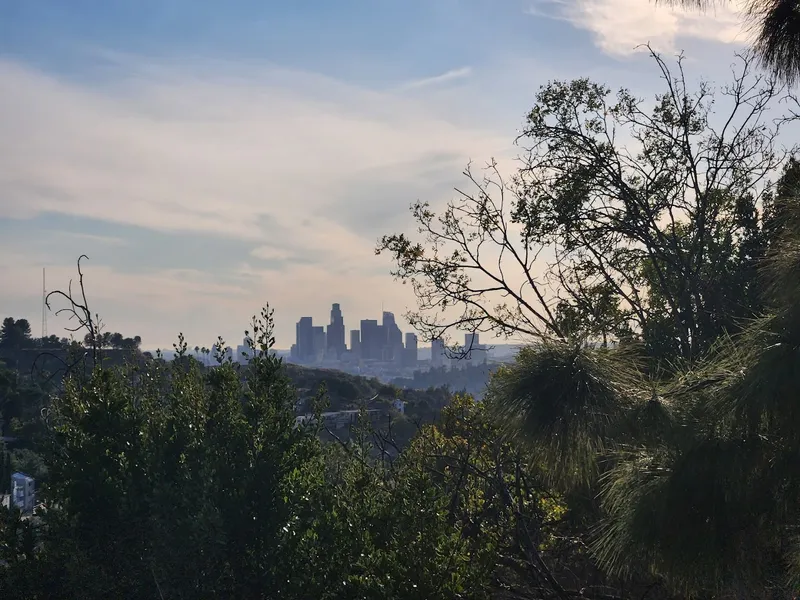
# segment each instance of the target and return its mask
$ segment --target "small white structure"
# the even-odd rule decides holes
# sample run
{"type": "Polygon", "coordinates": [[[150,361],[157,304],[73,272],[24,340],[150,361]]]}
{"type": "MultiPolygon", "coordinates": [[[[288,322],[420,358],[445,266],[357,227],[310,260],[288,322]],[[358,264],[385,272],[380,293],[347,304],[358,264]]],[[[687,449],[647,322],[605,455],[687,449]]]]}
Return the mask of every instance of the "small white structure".
{"type": "Polygon", "coordinates": [[[32,514],[35,504],[35,483],[34,479],[20,472],[12,473],[11,480],[11,504],[16,507],[25,514],[32,514]]]}
{"type": "Polygon", "coordinates": [[[400,399],[395,399],[392,404],[393,408],[399,413],[404,415],[406,402],[400,399]]]}
{"type": "MultiPolygon", "coordinates": [[[[347,427],[358,423],[361,412],[360,410],[353,409],[321,413],[322,424],[329,429],[343,429],[347,427]]],[[[295,421],[295,425],[297,426],[315,423],[316,420],[313,414],[296,416],[295,421]]],[[[366,411],[366,415],[367,419],[373,422],[379,419],[382,413],[379,409],[371,409],[366,411]]]]}

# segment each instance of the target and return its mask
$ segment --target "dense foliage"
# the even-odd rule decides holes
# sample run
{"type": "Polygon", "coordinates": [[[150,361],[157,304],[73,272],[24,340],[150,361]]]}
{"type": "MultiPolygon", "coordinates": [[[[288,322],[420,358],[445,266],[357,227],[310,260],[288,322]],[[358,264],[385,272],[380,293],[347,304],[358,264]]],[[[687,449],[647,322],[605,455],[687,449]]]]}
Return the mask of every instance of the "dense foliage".
{"type": "MultiPolygon", "coordinates": [[[[359,408],[365,400],[375,398],[380,404],[388,399],[398,399],[408,403],[409,413],[427,421],[431,420],[448,400],[451,394],[447,386],[439,380],[424,381],[422,385],[416,386],[401,385],[406,381],[399,380],[389,384],[383,383],[377,379],[364,377],[330,369],[311,368],[290,363],[286,363],[283,368],[297,390],[299,402],[303,410],[308,409],[319,391],[320,387],[324,385],[329,410],[343,410],[359,408]]],[[[482,385],[485,386],[489,373],[483,372],[482,385]]],[[[458,388],[451,391],[462,391],[458,388]]],[[[457,381],[455,374],[452,379],[457,381]]]]}
{"type": "Polygon", "coordinates": [[[322,445],[317,429],[295,425],[295,394],[281,362],[270,352],[272,317],[268,311],[253,326],[254,357],[247,370],[225,361],[213,369],[204,369],[188,356],[181,340],[176,361],[95,367],[86,378],[78,370],[49,408],[47,444],[42,448],[50,473],[37,517],[25,521],[12,511],[4,517],[0,580],[7,597],[46,598],[232,597],[241,598],[486,598],[501,580],[515,581],[526,560],[522,548],[546,542],[564,511],[558,499],[547,493],[521,455],[508,445],[495,445],[496,436],[479,405],[462,396],[446,410],[439,426],[425,425],[405,453],[391,460],[374,451],[396,443],[390,435],[373,436],[361,427],[350,443],[322,445]],[[524,536],[515,525],[522,517],[528,523],[524,536]],[[501,571],[498,556],[507,563],[501,571]]]}
{"type": "Polygon", "coordinates": [[[434,388],[446,388],[456,392],[464,392],[479,398],[483,393],[492,373],[498,368],[499,363],[487,363],[468,365],[457,365],[457,368],[448,368],[448,366],[432,367],[426,370],[416,370],[411,377],[399,377],[392,380],[393,384],[406,388],[424,390],[434,388]]]}
{"type": "Polygon", "coordinates": [[[800,449],[798,401],[800,386],[797,366],[800,355],[800,320],[796,300],[800,270],[800,206],[795,195],[785,209],[783,229],[760,274],[766,312],[733,337],[721,336],[712,351],[678,376],[657,382],[637,369],[635,350],[592,350],[558,341],[538,350],[521,352],[515,364],[494,381],[491,395],[495,413],[516,438],[532,444],[532,454],[544,461],[556,488],[566,492],[584,485],[594,490],[600,500],[592,549],[600,567],[623,578],[638,570],[662,576],[673,589],[706,597],[729,594],[749,597],[766,589],[787,592],[787,584],[798,581],[796,531],[800,523],[796,500],[798,492],[796,458],[800,449]]]}
{"type": "Polygon", "coordinates": [[[414,285],[419,308],[409,316],[431,339],[457,329],[529,336],[535,342],[493,378],[485,400],[502,436],[536,463],[547,486],[562,495],[593,566],[614,582],[608,589],[621,598],[632,586],[653,584],[664,595],[701,598],[786,597],[798,582],[797,512],[798,384],[797,250],[800,237],[799,165],[779,143],[782,126],[797,116],[772,118],[783,91],[772,79],[754,73],[745,57],[732,83],[717,90],[704,83],[690,91],[680,59],[674,72],[654,53],[666,89],[647,105],[623,89],[616,94],[587,79],[543,85],[520,138],[526,150],[522,169],[508,181],[493,162],[485,179],[466,171],[477,193],[462,193],[438,215],[424,202],[412,207],[422,238],[400,234],[383,237],[377,251],[392,254],[397,277],[414,285]]]}

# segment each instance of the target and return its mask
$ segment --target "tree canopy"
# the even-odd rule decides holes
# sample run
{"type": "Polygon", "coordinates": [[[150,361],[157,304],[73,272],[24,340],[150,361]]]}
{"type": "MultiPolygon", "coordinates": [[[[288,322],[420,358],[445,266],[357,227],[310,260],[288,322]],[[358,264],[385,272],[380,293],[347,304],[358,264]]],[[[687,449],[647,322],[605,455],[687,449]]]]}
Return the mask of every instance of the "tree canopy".
{"type": "Polygon", "coordinates": [[[615,95],[606,86],[584,79],[551,82],[541,88],[518,141],[523,150],[522,166],[513,177],[505,177],[493,162],[482,178],[469,168],[465,174],[476,192],[461,192],[438,216],[427,203],[417,203],[411,208],[423,237],[419,242],[404,234],[384,235],[376,251],[392,255],[396,277],[413,285],[419,303],[408,319],[430,339],[443,337],[457,329],[528,338],[586,336],[603,342],[635,339],[647,344],[651,357],[668,361],[699,358],[722,332],[733,332],[762,309],[753,274],[769,243],[759,211],[771,179],[788,154],[778,143],[782,124],[768,113],[782,97],[782,88],[772,79],[754,72],[750,59],[741,56],[731,82],[716,89],[703,81],[691,90],[680,57],[673,68],[652,51],[653,65],[663,77],[664,90],[648,103],[621,89],[615,95]]]}
{"type": "Polygon", "coordinates": [[[524,163],[516,175],[506,178],[494,162],[484,178],[466,170],[475,194],[463,192],[438,215],[424,202],[412,206],[422,240],[399,234],[383,237],[377,250],[393,256],[397,278],[412,284],[420,302],[409,317],[433,340],[457,329],[527,336],[532,344],[492,378],[484,403],[500,438],[523,454],[552,492],[561,494],[591,563],[605,577],[647,587],[649,581],[670,597],[754,597],[761,594],[786,595],[798,581],[796,460],[800,417],[795,406],[800,391],[797,294],[800,239],[800,193],[798,163],[779,142],[786,119],[771,112],[784,97],[780,84],[753,71],[744,57],[732,83],[716,90],[704,83],[690,91],[680,58],[675,69],[653,54],[666,88],[648,105],[621,89],[617,94],[587,79],[543,85],[520,137],[524,163]]]}
{"type": "Polygon", "coordinates": [[[29,322],[25,319],[15,319],[12,317],[5,317],[0,328],[0,348],[12,350],[18,350],[31,344],[31,327],[29,322]]]}
{"type": "Polygon", "coordinates": [[[43,508],[29,521],[10,511],[0,525],[0,586],[21,597],[130,598],[169,597],[443,599],[492,597],[495,575],[518,585],[550,586],[544,572],[535,580],[519,579],[538,540],[558,524],[564,508],[532,479],[520,481],[521,458],[510,446],[492,447],[493,430],[474,401],[461,396],[445,411],[441,424],[425,426],[404,453],[386,460],[386,444],[396,444],[391,434],[374,436],[363,424],[348,443],[321,444],[318,426],[297,425],[294,412],[296,396],[279,359],[272,352],[272,313],[266,309],[251,328],[253,358],[246,369],[222,358],[214,369],[201,368],[180,336],[175,361],[117,366],[96,365],[89,374],[75,370],[46,413],[50,436],[42,449],[50,473],[42,493],[43,508]],[[515,522],[522,517],[529,520],[525,533],[515,532],[515,522]],[[498,551],[508,564],[498,571],[498,551]]]}
{"type": "Polygon", "coordinates": [[[798,578],[794,532],[800,519],[794,499],[798,493],[795,463],[799,444],[797,400],[800,387],[796,366],[800,350],[798,331],[800,320],[796,303],[800,240],[800,189],[795,188],[791,205],[786,207],[784,226],[775,247],[767,256],[759,274],[765,311],[734,336],[721,335],[712,350],[690,368],[660,383],[645,377],[628,350],[594,350],[558,342],[520,353],[515,364],[493,382],[491,394],[493,409],[515,438],[530,444],[533,454],[545,463],[557,489],[568,490],[587,485],[596,490],[601,504],[592,548],[600,566],[609,573],[624,576],[641,569],[666,577],[672,588],[690,594],[753,594],[770,588],[781,589],[798,578]]]}

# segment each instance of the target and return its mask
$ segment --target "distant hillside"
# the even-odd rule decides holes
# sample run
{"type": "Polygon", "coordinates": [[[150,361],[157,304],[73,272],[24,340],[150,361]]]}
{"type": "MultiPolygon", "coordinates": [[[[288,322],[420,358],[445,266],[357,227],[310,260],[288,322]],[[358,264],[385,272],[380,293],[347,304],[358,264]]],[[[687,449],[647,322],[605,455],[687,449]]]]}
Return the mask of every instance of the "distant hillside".
{"type": "Polygon", "coordinates": [[[330,410],[341,410],[355,408],[377,396],[375,402],[389,402],[395,399],[400,399],[408,403],[408,412],[419,416],[425,420],[429,420],[449,401],[450,395],[449,391],[443,387],[430,387],[426,389],[408,389],[383,383],[377,379],[354,375],[336,370],[305,367],[293,364],[284,363],[287,374],[297,388],[300,401],[306,404],[315,397],[321,386],[325,385],[330,402],[330,410]]]}
{"type": "Polygon", "coordinates": [[[414,372],[413,378],[397,378],[392,380],[392,385],[404,388],[411,388],[417,390],[425,390],[433,388],[445,388],[454,393],[463,392],[470,394],[477,398],[481,398],[492,373],[500,367],[500,363],[486,363],[467,366],[459,369],[434,368],[426,371],[418,371],[414,372]]]}
{"type": "MultiPolygon", "coordinates": [[[[25,348],[21,349],[0,349],[0,359],[7,367],[25,375],[34,375],[38,376],[55,373],[62,374],[72,358],[66,349],[60,348],[25,348]]],[[[132,350],[108,349],[102,349],[102,357],[106,365],[120,365],[133,356],[132,350]]],[[[87,359],[91,359],[87,349],[87,359]]]]}
{"type": "MultiPolygon", "coordinates": [[[[365,402],[368,408],[388,408],[394,399],[404,400],[404,414],[400,415],[393,411],[390,426],[386,421],[376,425],[386,435],[390,434],[397,450],[405,447],[421,425],[437,420],[442,409],[450,400],[452,396],[451,391],[444,387],[432,387],[425,389],[409,389],[383,383],[377,379],[354,375],[336,370],[305,367],[293,364],[284,363],[288,375],[297,389],[300,402],[299,412],[311,411],[311,401],[317,394],[321,385],[325,386],[330,403],[328,410],[334,411],[360,408],[365,402]]],[[[350,438],[350,430],[338,430],[337,435],[341,441],[350,438]]],[[[333,439],[323,432],[322,439],[327,440],[333,439]]],[[[393,454],[392,449],[387,449],[388,453],[393,454]]]]}
{"type": "MultiPolygon", "coordinates": [[[[400,420],[408,424],[433,422],[451,398],[451,392],[471,387],[467,385],[451,385],[449,389],[442,384],[453,382],[432,379],[429,386],[419,379],[411,385],[390,385],[373,378],[354,375],[337,370],[306,367],[287,363],[283,363],[287,374],[297,389],[298,397],[298,413],[311,412],[313,400],[324,384],[329,402],[328,410],[335,411],[359,408],[366,403],[372,408],[388,407],[395,399],[406,401],[405,414],[400,420]]],[[[65,366],[71,360],[65,350],[28,348],[14,351],[0,349],[0,364],[5,363],[6,367],[22,375],[34,385],[46,383],[50,386],[58,386],[65,372],[65,366]]],[[[106,365],[117,365],[132,359],[139,361],[144,365],[148,361],[143,354],[134,354],[129,351],[107,349],[102,352],[106,365]]],[[[9,429],[12,416],[28,414],[20,408],[13,414],[6,415],[5,429],[9,429]]],[[[42,408],[39,401],[28,407],[35,413],[42,408]]],[[[410,429],[401,436],[407,438],[412,434],[410,429]]],[[[5,411],[0,411],[0,422],[5,411]]],[[[90,360],[85,366],[91,369],[90,360]]],[[[472,379],[468,377],[463,382],[472,379]]]]}
{"type": "MultiPolygon", "coordinates": [[[[382,383],[378,379],[352,375],[337,370],[308,368],[284,363],[285,370],[298,392],[300,413],[312,411],[311,401],[318,393],[321,386],[325,385],[329,402],[328,410],[335,411],[360,408],[365,402],[370,409],[378,409],[382,417],[372,424],[393,441],[392,449],[387,450],[391,454],[406,446],[421,425],[435,421],[452,396],[444,387],[421,390],[403,389],[382,383]],[[405,401],[403,415],[389,409],[396,398],[405,401]]],[[[43,351],[38,348],[0,352],[0,450],[4,444],[10,450],[12,468],[29,473],[42,483],[47,480],[47,469],[38,453],[37,441],[44,432],[44,425],[41,419],[42,410],[48,406],[51,394],[57,391],[64,373],[64,364],[69,358],[66,351],[58,349],[43,351]]],[[[135,358],[130,352],[107,350],[103,353],[108,365],[119,364],[135,358]]],[[[340,441],[350,439],[351,432],[349,428],[337,429],[335,435],[340,441]]],[[[334,441],[333,433],[321,432],[322,441],[334,441]]],[[[149,361],[141,355],[135,356],[145,366],[149,361]]]]}
{"type": "Polygon", "coordinates": [[[398,395],[395,387],[385,384],[374,378],[370,378],[353,375],[337,370],[305,367],[290,363],[284,363],[285,370],[297,388],[301,400],[309,400],[315,396],[320,388],[324,384],[330,399],[332,410],[337,410],[351,408],[376,396],[393,399],[398,395]]]}

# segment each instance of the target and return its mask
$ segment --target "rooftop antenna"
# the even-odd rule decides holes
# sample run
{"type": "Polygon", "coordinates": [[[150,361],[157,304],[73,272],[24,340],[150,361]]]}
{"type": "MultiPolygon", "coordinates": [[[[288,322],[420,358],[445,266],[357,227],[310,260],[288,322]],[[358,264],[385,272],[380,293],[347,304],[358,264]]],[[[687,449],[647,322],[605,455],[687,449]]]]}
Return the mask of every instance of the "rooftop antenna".
{"type": "Polygon", "coordinates": [[[46,270],[43,266],[42,277],[42,314],[41,335],[42,339],[47,338],[47,321],[46,298],[46,270]]]}

